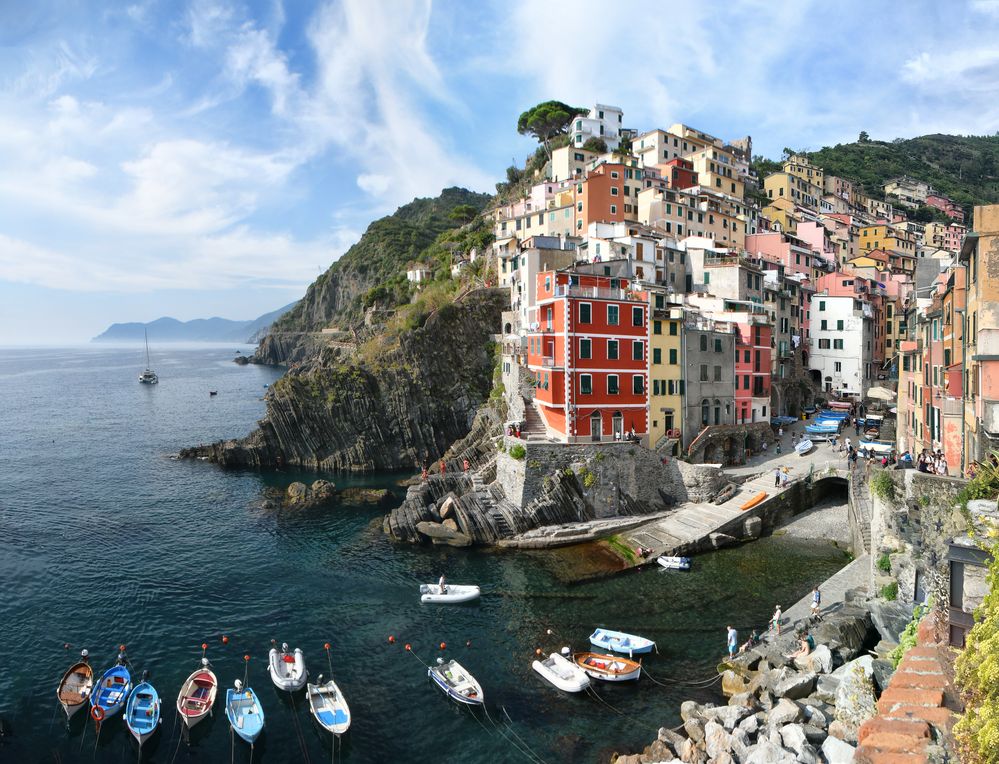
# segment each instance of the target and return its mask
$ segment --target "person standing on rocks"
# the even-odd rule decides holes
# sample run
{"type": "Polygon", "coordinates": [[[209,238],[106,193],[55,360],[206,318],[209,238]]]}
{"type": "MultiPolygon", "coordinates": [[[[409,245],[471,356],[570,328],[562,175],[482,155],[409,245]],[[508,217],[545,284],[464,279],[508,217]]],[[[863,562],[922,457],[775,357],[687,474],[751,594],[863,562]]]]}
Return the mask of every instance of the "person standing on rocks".
{"type": "Polygon", "coordinates": [[[816,586],[813,590],[812,594],[811,615],[814,616],[818,616],[819,614],[821,599],[821,594],[819,588],[816,586]]]}
{"type": "Polygon", "coordinates": [[[770,627],[776,634],[778,636],[780,636],[781,630],[781,621],[782,615],[781,606],[778,604],[772,617],[770,627]]]}
{"type": "Polygon", "coordinates": [[[727,639],[728,653],[730,658],[735,657],[738,647],[738,633],[731,625],[727,625],[727,639]]]}

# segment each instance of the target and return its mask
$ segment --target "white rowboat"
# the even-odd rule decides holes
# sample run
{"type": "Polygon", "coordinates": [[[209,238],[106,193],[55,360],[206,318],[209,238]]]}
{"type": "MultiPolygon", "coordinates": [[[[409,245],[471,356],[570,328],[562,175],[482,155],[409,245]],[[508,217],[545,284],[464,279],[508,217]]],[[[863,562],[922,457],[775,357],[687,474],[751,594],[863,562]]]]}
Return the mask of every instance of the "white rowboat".
{"type": "Polygon", "coordinates": [[[318,679],[318,684],[307,684],[307,694],[312,715],[323,728],[335,735],[339,736],[346,732],[350,725],[351,720],[350,709],[339,688],[333,680],[323,683],[321,674],[318,679]]]}
{"type": "Polygon", "coordinates": [[[541,660],[535,660],[532,665],[533,669],[552,685],[561,690],[572,693],[583,691],[590,685],[590,679],[582,669],[558,653],[551,653],[548,658],[541,660]]]}
{"type": "Polygon", "coordinates": [[[184,682],[177,699],[177,711],[185,726],[190,729],[211,713],[217,696],[218,684],[217,677],[211,669],[207,658],[202,658],[202,667],[192,673],[184,682]]]}
{"type": "Polygon", "coordinates": [[[442,594],[438,585],[434,584],[424,584],[420,586],[421,602],[426,603],[454,604],[472,601],[480,597],[480,587],[473,585],[446,584],[444,593],[442,594]]]}
{"type": "Polygon", "coordinates": [[[811,451],[814,445],[811,439],[804,439],[795,445],[795,450],[799,456],[805,455],[811,451]]]}

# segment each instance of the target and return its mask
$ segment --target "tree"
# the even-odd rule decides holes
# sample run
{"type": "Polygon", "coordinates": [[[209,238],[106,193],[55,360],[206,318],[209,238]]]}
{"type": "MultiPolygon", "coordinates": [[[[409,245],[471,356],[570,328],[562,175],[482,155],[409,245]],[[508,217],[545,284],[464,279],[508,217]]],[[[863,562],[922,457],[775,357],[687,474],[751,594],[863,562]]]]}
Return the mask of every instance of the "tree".
{"type": "Polygon", "coordinates": [[[862,143],[866,143],[870,142],[870,138],[869,134],[865,131],[861,131],[858,138],[858,142],[862,143]]]}
{"type": "Polygon", "coordinates": [[[572,107],[558,101],[546,101],[527,110],[519,116],[517,124],[518,133],[525,135],[532,135],[544,146],[546,153],[550,155],[550,142],[552,138],[566,132],[575,116],[587,113],[588,109],[577,107],[572,107]]]}
{"type": "Polygon", "coordinates": [[[477,210],[473,205],[465,204],[461,204],[453,208],[449,215],[451,219],[463,224],[469,222],[475,218],[477,214],[477,210]]]}
{"type": "Polygon", "coordinates": [[[631,137],[626,136],[621,138],[618,149],[620,153],[631,154],[633,147],[633,142],[631,137]]]}
{"type": "Polygon", "coordinates": [[[608,149],[606,142],[602,138],[594,136],[589,138],[581,147],[585,150],[602,154],[607,153],[608,149]]]}

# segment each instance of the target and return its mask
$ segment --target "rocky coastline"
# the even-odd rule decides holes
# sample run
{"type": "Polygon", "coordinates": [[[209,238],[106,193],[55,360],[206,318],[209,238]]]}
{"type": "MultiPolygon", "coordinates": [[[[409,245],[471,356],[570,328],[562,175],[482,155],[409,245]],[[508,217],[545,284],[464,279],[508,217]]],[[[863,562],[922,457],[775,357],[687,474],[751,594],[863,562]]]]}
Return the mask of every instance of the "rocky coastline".
{"type": "MultiPolygon", "coordinates": [[[[690,764],[768,764],[787,762],[842,764],[854,761],[860,744],[868,734],[896,669],[890,657],[912,615],[912,605],[867,598],[864,590],[847,591],[844,602],[828,609],[819,620],[811,616],[782,626],[782,633],[719,665],[722,696],[728,699],[725,705],[684,701],[680,707],[681,726],[660,729],[656,739],[640,753],[617,753],[612,760],[617,764],[645,764],[678,760],[690,764]],[[817,645],[806,657],[791,659],[786,657],[797,649],[801,629],[807,629],[817,645]]],[[[926,739],[927,755],[939,754],[944,761],[946,742],[942,734],[926,739]]]]}

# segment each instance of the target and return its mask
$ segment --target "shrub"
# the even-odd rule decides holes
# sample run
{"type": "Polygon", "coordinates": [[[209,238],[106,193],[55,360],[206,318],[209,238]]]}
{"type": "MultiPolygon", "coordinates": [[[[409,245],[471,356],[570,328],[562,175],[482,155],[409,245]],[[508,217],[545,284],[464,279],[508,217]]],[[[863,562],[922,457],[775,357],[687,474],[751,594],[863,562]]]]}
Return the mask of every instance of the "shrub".
{"type": "Polygon", "coordinates": [[[509,454],[512,458],[520,460],[525,458],[526,454],[526,449],[523,445],[519,444],[513,444],[509,449],[509,454]]]}
{"type": "Polygon", "coordinates": [[[595,474],[587,468],[583,467],[576,476],[581,480],[582,484],[585,488],[590,488],[595,484],[597,479],[595,474]]]}
{"type": "Polygon", "coordinates": [[[887,573],[891,571],[891,564],[890,555],[888,552],[884,552],[878,559],[876,565],[878,569],[882,571],[887,573]]]}
{"type": "Polygon", "coordinates": [[[876,473],[870,482],[871,491],[874,495],[884,500],[892,500],[895,496],[895,486],[890,474],[883,470],[876,473]]]}
{"type": "Polygon", "coordinates": [[[897,668],[905,654],[910,648],[916,646],[916,637],[919,623],[923,616],[928,610],[928,606],[918,605],[914,611],[913,618],[903,631],[899,638],[899,644],[888,656],[895,668],[897,668]]]}
{"type": "Polygon", "coordinates": [[[598,451],[594,458],[595,461],[600,462],[604,460],[606,458],[606,454],[601,450],[602,451],[598,451]]]}
{"type": "Polygon", "coordinates": [[[894,581],[882,587],[881,591],[881,595],[885,600],[892,601],[897,600],[898,590],[898,583],[894,581]]]}

